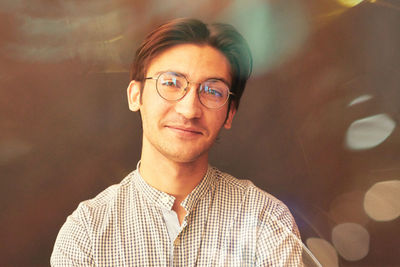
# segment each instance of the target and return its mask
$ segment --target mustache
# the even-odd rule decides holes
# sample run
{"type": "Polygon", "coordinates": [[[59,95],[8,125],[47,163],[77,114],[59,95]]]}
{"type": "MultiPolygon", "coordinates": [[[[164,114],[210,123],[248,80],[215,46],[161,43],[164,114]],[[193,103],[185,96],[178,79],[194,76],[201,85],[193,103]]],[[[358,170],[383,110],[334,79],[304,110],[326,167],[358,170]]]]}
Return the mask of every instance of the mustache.
{"type": "Polygon", "coordinates": [[[184,129],[188,129],[194,131],[203,133],[207,132],[207,128],[197,119],[189,119],[182,117],[178,116],[180,117],[167,118],[161,121],[161,125],[163,126],[180,128],[184,129]]]}

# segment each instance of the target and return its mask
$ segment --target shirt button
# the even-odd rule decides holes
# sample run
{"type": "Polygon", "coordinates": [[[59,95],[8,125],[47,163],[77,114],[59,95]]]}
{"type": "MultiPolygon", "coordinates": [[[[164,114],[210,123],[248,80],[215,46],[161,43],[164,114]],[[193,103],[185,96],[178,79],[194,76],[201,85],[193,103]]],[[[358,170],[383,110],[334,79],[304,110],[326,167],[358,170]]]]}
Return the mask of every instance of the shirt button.
{"type": "Polygon", "coordinates": [[[174,241],[174,245],[177,246],[180,244],[180,239],[178,236],[174,241]]]}
{"type": "Polygon", "coordinates": [[[170,199],[166,196],[161,199],[161,200],[164,204],[168,204],[169,200],[170,199]]]}

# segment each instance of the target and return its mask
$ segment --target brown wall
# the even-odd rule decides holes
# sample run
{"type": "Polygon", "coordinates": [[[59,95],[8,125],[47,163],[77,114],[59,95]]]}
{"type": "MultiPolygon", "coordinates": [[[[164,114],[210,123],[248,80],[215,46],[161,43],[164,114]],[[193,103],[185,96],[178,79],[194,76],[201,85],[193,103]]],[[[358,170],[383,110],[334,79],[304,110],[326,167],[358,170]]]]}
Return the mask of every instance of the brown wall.
{"type": "MultiPolygon", "coordinates": [[[[117,183],[135,167],[140,155],[141,133],[139,116],[128,111],[125,90],[129,82],[128,68],[137,44],[152,27],[169,18],[184,16],[193,16],[210,21],[219,20],[233,23],[249,40],[255,59],[255,70],[245,93],[232,129],[221,134],[220,141],[212,148],[211,163],[239,178],[251,179],[256,184],[284,201],[294,213],[305,243],[309,237],[319,237],[331,242],[331,231],[338,224],[345,222],[359,223],[367,230],[370,238],[368,254],[362,260],[350,261],[340,258],[340,266],[399,266],[399,218],[381,223],[367,216],[363,208],[364,193],[376,182],[400,179],[399,129],[400,91],[400,4],[396,1],[381,1],[345,8],[331,0],[303,0],[232,2],[195,1],[185,6],[173,1],[145,1],[133,3],[124,0],[104,1],[22,1],[4,0],[0,6],[0,266],[47,266],[56,235],[66,218],[77,206],[79,202],[92,197],[111,184],[117,183]],[[386,114],[395,126],[386,139],[374,147],[358,150],[345,147],[346,134],[352,122],[377,114],[386,114]],[[371,100],[349,106],[352,101],[362,95],[371,95],[371,100]]],[[[373,134],[375,129],[366,128],[366,135],[373,134]]]]}

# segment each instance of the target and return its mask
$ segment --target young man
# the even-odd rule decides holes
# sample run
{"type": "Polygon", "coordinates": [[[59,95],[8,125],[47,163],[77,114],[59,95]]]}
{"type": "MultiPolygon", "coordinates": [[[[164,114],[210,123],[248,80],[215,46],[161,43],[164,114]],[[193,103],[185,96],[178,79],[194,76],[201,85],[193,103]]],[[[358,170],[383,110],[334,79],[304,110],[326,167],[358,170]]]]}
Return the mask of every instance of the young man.
{"type": "Polygon", "coordinates": [[[232,26],[224,24],[205,24],[195,19],[178,19],[164,24],[149,34],[137,51],[131,70],[131,81],[127,90],[129,108],[133,111],[139,111],[142,119],[143,135],[141,159],[136,169],[119,184],[111,186],[93,199],[81,203],[62,227],[56,241],[51,259],[51,266],[301,266],[301,245],[296,225],[288,209],[278,200],[253,185],[250,181],[237,179],[208,165],[208,152],[222,127],[230,128],[252,66],[252,60],[247,43],[232,26]]]}

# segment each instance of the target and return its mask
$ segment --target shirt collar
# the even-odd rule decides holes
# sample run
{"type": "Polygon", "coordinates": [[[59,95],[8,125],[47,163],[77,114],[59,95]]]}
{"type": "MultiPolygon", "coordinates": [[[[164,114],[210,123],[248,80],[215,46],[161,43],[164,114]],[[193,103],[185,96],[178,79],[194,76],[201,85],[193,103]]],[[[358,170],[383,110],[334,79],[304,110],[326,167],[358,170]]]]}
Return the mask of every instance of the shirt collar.
{"type": "Polygon", "coordinates": [[[207,171],[205,175],[201,181],[186,198],[182,201],[181,206],[185,208],[187,212],[190,212],[195,206],[202,197],[213,188],[213,182],[214,184],[216,174],[215,173],[215,169],[209,165],[207,171]]]}
{"type": "MultiPolygon", "coordinates": [[[[144,195],[146,199],[155,204],[166,209],[171,210],[175,200],[175,197],[170,195],[155,188],[149,185],[141,176],[139,171],[140,161],[139,161],[136,169],[133,174],[134,174],[134,182],[137,189],[144,195]]],[[[209,190],[211,188],[216,175],[214,167],[208,166],[207,172],[201,181],[186,198],[182,201],[181,205],[188,213],[194,208],[196,204],[209,190]]]]}

